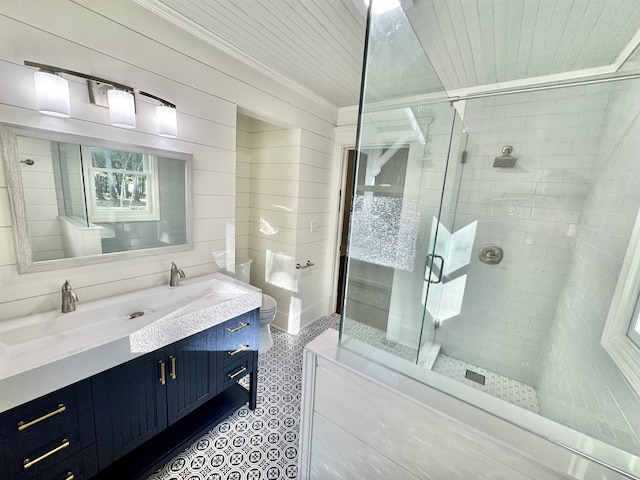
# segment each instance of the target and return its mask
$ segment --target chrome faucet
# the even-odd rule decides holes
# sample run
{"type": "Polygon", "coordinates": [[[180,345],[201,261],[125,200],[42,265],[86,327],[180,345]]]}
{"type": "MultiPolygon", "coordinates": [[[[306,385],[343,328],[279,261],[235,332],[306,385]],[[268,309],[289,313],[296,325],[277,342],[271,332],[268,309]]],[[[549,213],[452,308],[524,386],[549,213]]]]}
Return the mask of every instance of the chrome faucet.
{"type": "Polygon", "coordinates": [[[78,298],[76,292],[72,288],[68,279],[66,279],[61,289],[62,299],[62,305],[61,309],[62,313],[67,313],[72,312],[76,310],[76,303],[78,302],[78,298]]]}
{"type": "Polygon", "coordinates": [[[179,286],[179,282],[180,278],[185,278],[185,274],[182,269],[178,269],[177,265],[173,262],[172,263],[172,264],[170,272],[170,281],[169,285],[173,287],[174,286],[179,286]]]}

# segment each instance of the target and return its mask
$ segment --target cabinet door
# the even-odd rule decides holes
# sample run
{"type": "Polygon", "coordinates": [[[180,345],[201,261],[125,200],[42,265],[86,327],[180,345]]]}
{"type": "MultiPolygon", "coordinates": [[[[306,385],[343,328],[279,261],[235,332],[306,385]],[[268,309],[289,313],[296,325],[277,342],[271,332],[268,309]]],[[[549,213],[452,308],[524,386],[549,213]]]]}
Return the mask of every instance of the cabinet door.
{"type": "Polygon", "coordinates": [[[215,329],[213,328],[170,345],[166,350],[168,368],[167,393],[168,423],[171,424],[188,414],[211,398],[216,395],[216,344],[215,329]]]}
{"type": "Polygon", "coordinates": [[[164,348],[131,361],[109,370],[92,378],[99,466],[103,468],[163,430],[167,426],[166,383],[169,377],[164,348]]]}

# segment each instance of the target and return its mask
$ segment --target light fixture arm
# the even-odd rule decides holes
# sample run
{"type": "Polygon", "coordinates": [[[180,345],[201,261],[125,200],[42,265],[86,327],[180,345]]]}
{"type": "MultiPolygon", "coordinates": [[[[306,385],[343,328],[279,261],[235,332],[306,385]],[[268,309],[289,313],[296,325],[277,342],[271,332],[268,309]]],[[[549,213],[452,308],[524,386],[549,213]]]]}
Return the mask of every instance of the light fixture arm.
{"type": "Polygon", "coordinates": [[[143,91],[142,91],[137,90],[136,93],[153,99],[159,102],[163,105],[171,108],[176,109],[176,105],[169,102],[161,98],[143,91]]]}
{"type": "Polygon", "coordinates": [[[53,66],[38,63],[25,60],[24,63],[25,66],[34,67],[46,72],[57,74],[61,73],[105,84],[110,85],[116,89],[124,90],[130,93],[136,93],[153,99],[164,105],[175,109],[177,107],[174,104],[154,95],[139,90],[132,87],[109,80],[75,71],[53,66]]]}

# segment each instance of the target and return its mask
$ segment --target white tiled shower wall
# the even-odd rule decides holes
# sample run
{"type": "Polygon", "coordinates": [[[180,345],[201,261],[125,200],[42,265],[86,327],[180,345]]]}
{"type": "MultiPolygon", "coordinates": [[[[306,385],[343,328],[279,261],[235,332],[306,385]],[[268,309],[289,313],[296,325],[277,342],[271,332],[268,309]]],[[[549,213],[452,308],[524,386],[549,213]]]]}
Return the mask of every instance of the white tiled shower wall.
{"type": "Polygon", "coordinates": [[[567,279],[563,288],[550,336],[538,394],[543,415],[628,451],[636,453],[640,450],[640,403],[600,343],[601,336],[640,203],[638,188],[640,184],[640,138],[637,133],[640,129],[640,98],[638,81],[607,85],[606,89],[611,91],[607,112],[598,116],[605,124],[590,181],[590,185],[578,223],[567,279]]]}
{"type": "Polygon", "coordinates": [[[468,271],[469,276],[461,315],[446,321],[436,333],[436,341],[442,345],[446,354],[536,387],[539,382],[540,363],[558,300],[558,294],[565,281],[571,247],[593,164],[598,157],[599,141],[609,98],[606,88],[573,88],[486,98],[467,101],[464,121],[469,137],[456,215],[455,230],[478,219],[477,234],[468,271]],[[488,265],[478,261],[478,249],[485,244],[499,245],[504,251],[504,260],[498,265],[488,265]],[[511,145],[518,160],[515,168],[493,168],[494,157],[500,156],[504,145],[511,145]]]}

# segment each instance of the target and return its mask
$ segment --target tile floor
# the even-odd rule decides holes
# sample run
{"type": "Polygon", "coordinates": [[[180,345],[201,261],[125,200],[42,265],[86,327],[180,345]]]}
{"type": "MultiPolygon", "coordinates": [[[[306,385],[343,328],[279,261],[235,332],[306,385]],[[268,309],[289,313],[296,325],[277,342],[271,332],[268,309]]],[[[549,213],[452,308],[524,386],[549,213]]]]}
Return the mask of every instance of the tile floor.
{"type": "Polygon", "coordinates": [[[347,317],[344,328],[344,333],[363,342],[411,362],[415,362],[417,357],[418,351],[414,348],[396,343],[386,339],[386,332],[363,323],[359,321],[352,320],[347,317]]]}
{"type": "Polygon", "coordinates": [[[258,395],[257,408],[253,412],[245,406],[239,409],[231,416],[170,461],[160,470],[151,476],[148,480],[262,480],[297,479],[298,470],[298,448],[300,421],[300,406],[302,383],[302,353],[304,346],[328,328],[339,328],[339,315],[330,315],[303,329],[296,337],[273,329],[274,346],[270,351],[259,355],[258,395]]]}
{"type": "MultiPolygon", "coordinates": [[[[318,321],[301,331],[299,335],[293,336],[273,329],[274,346],[270,351],[259,355],[258,398],[256,411],[250,411],[246,406],[239,409],[231,416],[170,461],[160,470],[151,476],[148,480],[263,480],[296,479],[298,475],[298,448],[300,421],[300,406],[302,383],[302,353],[304,346],[328,328],[339,328],[339,315],[332,315],[318,321]]],[[[440,354],[433,370],[534,412],[538,413],[538,403],[535,390],[531,387],[444,355],[440,354]],[[486,376],[485,386],[464,378],[467,368],[486,376]]],[[[412,361],[415,357],[415,350],[397,345],[384,339],[384,332],[356,322],[350,322],[346,329],[349,334],[389,352],[395,353],[412,361]]]]}
{"type": "Polygon", "coordinates": [[[433,371],[453,379],[513,404],[526,409],[535,413],[539,413],[539,407],[536,390],[530,386],[516,381],[493,372],[456,359],[440,353],[433,367],[433,371]],[[485,376],[485,384],[482,385],[464,377],[467,369],[485,376]]]}
{"type": "MultiPolygon", "coordinates": [[[[434,365],[432,370],[436,372],[494,396],[526,409],[535,413],[539,413],[539,406],[536,392],[534,388],[496,373],[456,359],[440,353],[434,365]],[[464,377],[467,368],[486,377],[484,386],[464,377]]],[[[385,332],[357,321],[347,319],[345,326],[345,333],[364,342],[412,362],[416,360],[417,350],[413,348],[390,341],[385,338],[385,332]]]]}

